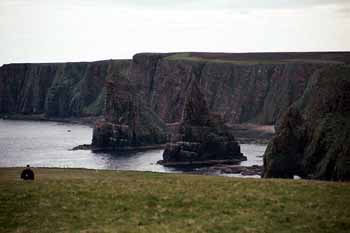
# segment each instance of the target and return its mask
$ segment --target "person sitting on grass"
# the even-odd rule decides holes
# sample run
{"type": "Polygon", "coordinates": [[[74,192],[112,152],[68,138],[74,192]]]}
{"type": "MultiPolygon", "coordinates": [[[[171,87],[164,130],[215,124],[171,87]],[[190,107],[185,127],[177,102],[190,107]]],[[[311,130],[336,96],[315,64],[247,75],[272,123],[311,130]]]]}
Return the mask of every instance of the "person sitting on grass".
{"type": "Polygon", "coordinates": [[[27,165],[25,169],[22,171],[21,175],[21,179],[26,180],[34,180],[34,172],[31,170],[29,165],[27,165]]]}

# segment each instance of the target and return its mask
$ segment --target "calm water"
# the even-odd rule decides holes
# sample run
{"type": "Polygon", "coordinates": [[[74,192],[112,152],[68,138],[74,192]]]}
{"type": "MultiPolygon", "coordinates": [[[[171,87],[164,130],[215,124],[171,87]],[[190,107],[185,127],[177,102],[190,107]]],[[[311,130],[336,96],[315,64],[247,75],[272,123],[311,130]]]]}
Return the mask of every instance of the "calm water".
{"type": "MultiPolygon", "coordinates": [[[[92,136],[92,127],[64,123],[46,122],[20,121],[5,120],[0,120],[0,167],[22,167],[28,164],[34,167],[53,167],[76,168],[106,169],[130,170],[164,172],[181,172],[183,171],[164,167],[155,163],[162,158],[162,154],[163,150],[153,150],[145,152],[124,153],[120,154],[100,153],[94,153],[90,151],[71,151],[70,149],[81,144],[90,144],[92,136]]],[[[249,159],[241,164],[246,166],[253,165],[262,165],[262,160],[261,156],[266,148],[266,145],[254,145],[242,144],[241,149],[244,154],[249,159]]]]}

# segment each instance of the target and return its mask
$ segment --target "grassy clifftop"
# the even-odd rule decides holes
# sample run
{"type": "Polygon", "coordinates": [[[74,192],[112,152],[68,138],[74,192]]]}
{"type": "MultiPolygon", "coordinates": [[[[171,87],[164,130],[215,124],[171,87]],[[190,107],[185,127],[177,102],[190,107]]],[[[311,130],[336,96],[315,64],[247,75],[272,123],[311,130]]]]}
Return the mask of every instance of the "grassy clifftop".
{"type": "Polygon", "coordinates": [[[307,181],[241,179],[203,176],[130,172],[103,171],[70,169],[35,169],[36,179],[33,183],[19,180],[20,169],[4,168],[0,170],[0,232],[163,232],[300,232],[350,232],[350,183],[338,183],[307,181]]]}
{"type": "Polygon", "coordinates": [[[178,53],[170,54],[165,58],[168,60],[173,60],[178,61],[178,60],[198,62],[230,63],[231,64],[242,65],[275,64],[303,63],[314,64],[344,64],[349,63],[350,53],[346,52],[308,52],[286,53],[210,53],[188,52],[184,52],[182,53],[178,53]]]}

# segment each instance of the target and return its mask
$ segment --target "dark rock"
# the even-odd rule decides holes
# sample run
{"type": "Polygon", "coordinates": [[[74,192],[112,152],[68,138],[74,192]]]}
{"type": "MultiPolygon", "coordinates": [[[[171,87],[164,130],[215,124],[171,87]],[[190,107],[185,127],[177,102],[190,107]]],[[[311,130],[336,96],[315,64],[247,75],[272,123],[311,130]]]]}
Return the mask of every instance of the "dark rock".
{"type": "Polygon", "coordinates": [[[350,66],[338,66],[324,69],[314,75],[302,97],[290,107],[278,125],[275,136],[269,145],[264,155],[264,172],[263,176],[267,178],[272,177],[292,178],[295,175],[305,178],[328,180],[350,180],[350,66]]]}
{"type": "Polygon", "coordinates": [[[248,166],[235,165],[225,164],[218,164],[220,165],[215,165],[210,167],[207,169],[209,173],[229,174],[239,174],[243,176],[260,176],[262,173],[263,167],[258,165],[248,166]]]}
{"type": "Polygon", "coordinates": [[[109,61],[85,62],[63,63],[29,64],[11,64],[0,67],[0,114],[5,114],[44,115],[49,118],[58,118],[79,117],[94,116],[101,115],[104,110],[105,93],[104,82],[121,73],[127,73],[130,65],[130,60],[107,60],[109,61]]]}
{"type": "Polygon", "coordinates": [[[253,165],[254,166],[246,167],[245,168],[241,173],[242,176],[261,176],[263,171],[263,166],[253,165]]]}
{"type": "Polygon", "coordinates": [[[197,81],[194,81],[188,95],[178,133],[172,137],[172,143],[168,143],[163,154],[163,160],[159,163],[166,165],[174,165],[177,163],[182,164],[187,163],[191,164],[196,162],[207,163],[206,161],[215,161],[226,162],[233,161],[237,162],[247,159],[241,154],[239,146],[231,132],[226,127],[220,117],[221,116],[210,114],[210,113],[204,96],[199,88],[197,81]]]}
{"type": "Polygon", "coordinates": [[[45,64],[13,64],[5,65],[0,68],[0,114],[44,114],[51,118],[81,117],[103,115],[106,97],[105,81],[126,75],[130,79],[141,98],[154,113],[166,123],[180,122],[185,102],[186,94],[193,80],[200,79],[200,87],[206,94],[208,107],[211,112],[217,112],[221,114],[224,121],[232,124],[246,122],[261,124],[274,124],[293,102],[302,95],[310,77],[321,68],[332,66],[337,63],[349,63],[350,59],[349,53],[341,52],[323,53],[266,53],[232,54],[206,53],[136,54],[131,62],[127,60],[114,60],[91,62],[57,63],[45,64]]]}
{"type": "Polygon", "coordinates": [[[92,143],[93,147],[102,149],[123,150],[127,148],[133,148],[164,144],[167,140],[167,133],[166,126],[159,117],[150,110],[142,99],[140,99],[135,89],[126,76],[119,76],[107,83],[107,94],[105,119],[96,123],[93,133],[93,138],[92,143]]]}
{"type": "Polygon", "coordinates": [[[91,144],[81,144],[83,145],[79,145],[71,149],[74,151],[77,150],[91,150],[92,148],[91,144]]]}
{"type": "Polygon", "coordinates": [[[172,123],[181,121],[186,95],[193,80],[200,79],[200,87],[206,94],[208,107],[211,112],[217,112],[221,114],[225,122],[232,124],[246,122],[261,124],[274,124],[287,109],[294,102],[303,94],[309,79],[320,68],[331,66],[337,63],[345,63],[350,61],[350,53],[262,53],[240,54],[183,53],[185,54],[138,54],[134,56],[130,73],[130,78],[136,85],[142,97],[149,105],[152,110],[166,123],[172,123]]]}

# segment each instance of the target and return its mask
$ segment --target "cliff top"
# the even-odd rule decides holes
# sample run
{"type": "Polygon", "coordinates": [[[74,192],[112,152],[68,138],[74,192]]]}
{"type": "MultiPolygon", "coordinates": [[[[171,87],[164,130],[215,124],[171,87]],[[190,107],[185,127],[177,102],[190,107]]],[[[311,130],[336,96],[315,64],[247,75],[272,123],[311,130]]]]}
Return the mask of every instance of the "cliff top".
{"type": "Polygon", "coordinates": [[[134,56],[158,56],[164,58],[168,60],[181,60],[199,62],[212,62],[223,63],[248,64],[274,64],[279,63],[283,64],[290,63],[316,63],[339,64],[350,64],[350,52],[342,52],[283,52],[239,53],[216,53],[194,52],[163,53],[139,53],[134,56]]]}
{"type": "Polygon", "coordinates": [[[89,61],[85,61],[67,62],[53,62],[35,63],[36,62],[30,63],[15,63],[3,64],[0,68],[7,66],[27,65],[36,65],[40,66],[55,65],[72,64],[83,64],[96,63],[100,63],[117,62],[131,62],[131,59],[107,59],[105,60],[89,61]]]}
{"type": "MultiPolygon", "coordinates": [[[[163,53],[137,53],[132,57],[143,56],[156,56],[170,60],[180,60],[210,62],[244,64],[274,64],[279,63],[283,64],[288,63],[320,63],[343,64],[350,64],[350,52],[346,51],[331,51],[327,52],[262,52],[240,53],[227,53],[205,52],[185,52],[163,53]]],[[[68,62],[30,63],[14,63],[4,64],[0,67],[11,65],[21,65],[25,64],[40,65],[69,64],[83,64],[95,62],[100,63],[114,61],[130,61],[133,59],[105,59],[107,60],[88,61],[68,62]]]]}

